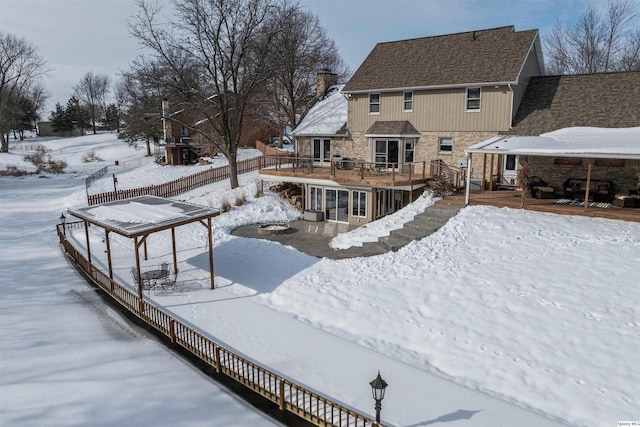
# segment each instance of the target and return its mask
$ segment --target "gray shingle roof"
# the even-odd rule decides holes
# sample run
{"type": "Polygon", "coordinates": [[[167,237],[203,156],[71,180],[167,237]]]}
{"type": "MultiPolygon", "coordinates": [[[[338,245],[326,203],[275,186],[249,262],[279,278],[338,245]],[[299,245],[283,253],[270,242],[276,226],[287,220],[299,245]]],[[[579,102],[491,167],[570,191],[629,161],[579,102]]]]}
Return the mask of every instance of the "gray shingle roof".
{"type": "Polygon", "coordinates": [[[640,72],[621,72],[619,73],[605,73],[557,76],[541,76],[531,78],[513,122],[513,128],[507,133],[517,135],[537,135],[566,127],[583,126],[612,128],[640,126],[640,72]]]}
{"type": "Polygon", "coordinates": [[[375,121],[369,129],[365,133],[365,135],[420,135],[420,132],[416,130],[414,126],[408,121],[375,121]]]}
{"type": "Polygon", "coordinates": [[[343,89],[344,92],[455,85],[456,84],[512,82],[516,80],[528,52],[538,34],[538,30],[515,31],[513,26],[500,28],[382,43],[377,44],[343,89]]]}

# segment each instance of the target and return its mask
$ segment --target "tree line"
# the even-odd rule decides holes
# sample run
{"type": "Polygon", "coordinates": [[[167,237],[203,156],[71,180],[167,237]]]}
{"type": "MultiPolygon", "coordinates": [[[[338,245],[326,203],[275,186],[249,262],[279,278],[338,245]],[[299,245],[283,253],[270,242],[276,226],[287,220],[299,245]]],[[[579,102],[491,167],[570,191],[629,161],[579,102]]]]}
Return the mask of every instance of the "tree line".
{"type": "MultiPolygon", "coordinates": [[[[49,116],[57,130],[69,130],[74,126],[96,130],[99,125],[118,131],[121,138],[132,140],[152,140],[162,137],[161,119],[176,121],[209,145],[204,151],[221,153],[229,159],[232,189],[238,185],[236,168],[237,148],[253,137],[256,129],[269,126],[281,133],[285,126],[295,127],[310,109],[315,99],[315,76],[318,71],[325,69],[337,73],[342,82],[350,75],[333,41],[328,37],[317,16],[302,7],[294,0],[173,0],[171,13],[163,15],[157,3],[146,0],[136,0],[137,12],[128,22],[130,33],[148,52],[132,62],[113,86],[109,76],[87,73],[73,89],[73,94],[65,105],[58,103],[49,116]],[[169,113],[183,110],[190,119],[182,121],[169,113]],[[161,105],[164,99],[172,108],[163,116],[161,105]]],[[[543,37],[548,74],[570,74],[609,71],[640,70],[640,28],[637,4],[632,0],[609,0],[603,13],[594,6],[588,7],[575,23],[569,25],[559,22],[543,37]]],[[[0,133],[2,137],[1,151],[8,151],[8,131],[32,128],[47,97],[41,78],[49,71],[45,62],[28,41],[0,32],[0,133]]]]}

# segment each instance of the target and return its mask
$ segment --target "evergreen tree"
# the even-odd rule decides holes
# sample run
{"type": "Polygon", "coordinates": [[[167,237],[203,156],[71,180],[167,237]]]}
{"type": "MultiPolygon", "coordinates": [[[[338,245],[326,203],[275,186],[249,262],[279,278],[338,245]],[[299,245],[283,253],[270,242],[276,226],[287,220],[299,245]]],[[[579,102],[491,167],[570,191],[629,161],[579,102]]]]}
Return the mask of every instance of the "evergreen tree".
{"type": "Polygon", "coordinates": [[[51,112],[49,119],[52,123],[52,127],[55,132],[63,132],[72,130],[73,126],[65,108],[59,103],[57,103],[54,111],[51,112]]]}
{"type": "Polygon", "coordinates": [[[115,104],[111,104],[106,108],[105,115],[105,124],[109,130],[115,130],[119,133],[120,123],[120,112],[115,104]]]}
{"type": "Polygon", "coordinates": [[[33,99],[27,96],[21,96],[18,100],[15,129],[20,133],[20,139],[24,140],[24,131],[33,129],[38,118],[37,106],[33,99]]]}
{"type": "Polygon", "coordinates": [[[67,102],[66,110],[66,114],[68,118],[72,125],[76,125],[84,134],[84,130],[89,124],[89,114],[86,109],[80,103],[78,99],[73,95],[67,102]]]}

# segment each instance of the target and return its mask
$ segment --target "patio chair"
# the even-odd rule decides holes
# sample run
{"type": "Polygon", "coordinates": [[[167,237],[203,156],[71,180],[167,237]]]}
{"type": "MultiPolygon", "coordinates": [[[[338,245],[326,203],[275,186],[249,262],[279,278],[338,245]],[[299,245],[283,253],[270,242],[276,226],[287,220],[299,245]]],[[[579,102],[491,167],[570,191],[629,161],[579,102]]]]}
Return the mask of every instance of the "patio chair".
{"type": "Polygon", "coordinates": [[[177,274],[171,274],[170,268],[168,263],[164,262],[160,265],[161,276],[154,288],[154,295],[167,295],[173,293],[175,284],[176,284],[177,274]]]}

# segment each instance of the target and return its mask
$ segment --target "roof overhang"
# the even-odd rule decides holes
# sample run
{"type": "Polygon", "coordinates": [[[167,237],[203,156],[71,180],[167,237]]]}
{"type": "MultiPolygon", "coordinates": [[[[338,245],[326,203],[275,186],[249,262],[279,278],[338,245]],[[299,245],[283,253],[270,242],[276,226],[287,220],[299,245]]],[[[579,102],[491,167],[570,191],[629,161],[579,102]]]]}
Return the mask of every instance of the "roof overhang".
{"type": "Polygon", "coordinates": [[[444,85],[431,85],[421,86],[405,87],[383,88],[376,88],[353,90],[347,91],[343,90],[343,93],[348,94],[356,94],[379,93],[391,92],[406,91],[424,90],[447,89],[458,88],[477,87],[500,86],[514,85],[517,84],[517,80],[515,81],[489,82],[480,82],[464,83],[444,85]]]}
{"type": "Polygon", "coordinates": [[[218,216],[220,212],[219,210],[185,202],[173,200],[155,196],[140,196],[123,200],[115,201],[68,211],[74,216],[120,235],[130,238],[141,236],[218,216]]]}
{"type": "Polygon", "coordinates": [[[408,121],[375,121],[365,133],[365,137],[372,138],[378,138],[382,137],[386,138],[391,137],[395,137],[399,138],[404,137],[421,137],[420,132],[416,130],[414,126],[408,121]]]}
{"type": "Polygon", "coordinates": [[[598,158],[625,159],[640,160],[640,127],[635,128],[618,128],[614,129],[594,128],[569,128],[563,129],[538,136],[520,136],[510,135],[494,137],[464,149],[465,155],[472,154],[505,154],[547,157],[598,158]]]}

